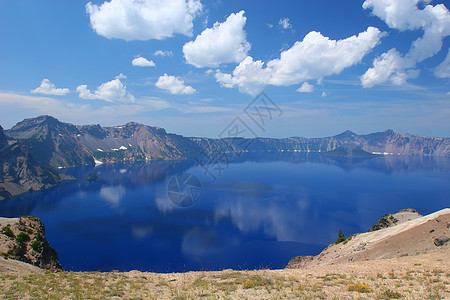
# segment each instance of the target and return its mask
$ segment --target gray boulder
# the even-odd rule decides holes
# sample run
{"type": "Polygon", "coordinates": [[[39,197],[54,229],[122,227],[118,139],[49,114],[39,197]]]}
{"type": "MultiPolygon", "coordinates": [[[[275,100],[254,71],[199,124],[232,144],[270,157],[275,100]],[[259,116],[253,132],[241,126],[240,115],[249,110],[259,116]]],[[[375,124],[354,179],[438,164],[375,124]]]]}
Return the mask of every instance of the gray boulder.
{"type": "Polygon", "coordinates": [[[435,245],[438,246],[438,247],[443,245],[449,241],[449,237],[448,237],[444,235],[442,236],[441,236],[435,239],[434,242],[435,245]]]}

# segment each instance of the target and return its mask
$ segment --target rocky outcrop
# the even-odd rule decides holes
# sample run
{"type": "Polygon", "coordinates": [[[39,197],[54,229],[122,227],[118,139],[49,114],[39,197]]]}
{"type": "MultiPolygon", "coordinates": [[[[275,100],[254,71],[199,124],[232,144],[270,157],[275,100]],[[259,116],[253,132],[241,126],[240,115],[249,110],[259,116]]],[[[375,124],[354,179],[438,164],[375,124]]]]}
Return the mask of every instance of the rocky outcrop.
{"type": "Polygon", "coordinates": [[[314,259],[314,256],[298,256],[291,259],[286,267],[286,269],[299,269],[307,267],[314,259]]]}
{"type": "Polygon", "coordinates": [[[45,237],[45,230],[44,225],[38,218],[29,216],[25,216],[18,218],[0,218],[0,253],[4,258],[17,260],[28,263],[43,269],[55,271],[62,270],[56,251],[51,247],[45,237]]]}
{"type": "Polygon", "coordinates": [[[3,130],[0,126],[0,200],[32,190],[39,190],[51,187],[63,180],[71,179],[72,177],[59,173],[52,168],[36,161],[29,151],[27,147],[14,140],[7,139],[3,132],[3,130]]]}
{"type": "Polygon", "coordinates": [[[372,260],[383,258],[395,258],[407,256],[413,256],[424,253],[428,253],[443,248],[448,249],[450,245],[446,239],[449,235],[450,221],[450,208],[446,208],[426,216],[421,216],[409,209],[393,215],[398,217],[398,221],[387,227],[374,231],[356,234],[346,238],[342,242],[331,244],[319,254],[316,256],[303,258],[301,257],[295,257],[288,264],[289,268],[308,268],[319,265],[329,265],[353,262],[372,260]],[[416,214],[416,218],[409,218],[416,214]]]}
{"type": "Polygon", "coordinates": [[[373,225],[371,229],[368,230],[368,232],[375,231],[386,228],[403,223],[403,222],[418,218],[423,216],[414,209],[410,208],[406,209],[403,209],[398,212],[394,214],[387,213],[382,217],[381,217],[379,221],[373,225]]]}

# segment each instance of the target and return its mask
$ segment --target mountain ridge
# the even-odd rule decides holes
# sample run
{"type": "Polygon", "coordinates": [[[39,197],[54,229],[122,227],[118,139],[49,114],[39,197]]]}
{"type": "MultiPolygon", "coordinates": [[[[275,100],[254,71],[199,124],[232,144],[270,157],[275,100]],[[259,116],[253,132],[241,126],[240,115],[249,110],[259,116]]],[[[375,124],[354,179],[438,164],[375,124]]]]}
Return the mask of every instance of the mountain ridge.
{"type": "Polygon", "coordinates": [[[0,127],[0,200],[32,190],[39,190],[51,187],[64,180],[72,179],[72,177],[66,175],[58,172],[50,166],[40,163],[35,159],[27,147],[15,140],[11,140],[5,135],[1,126],[0,127]]]}
{"type": "MultiPolygon", "coordinates": [[[[121,126],[103,127],[99,124],[77,125],[62,122],[51,116],[46,115],[23,120],[8,130],[0,129],[0,161],[7,172],[0,173],[0,193],[1,199],[30,190],[44,189],[68,178],[55,170],[70,167],[108,163],[165,160],[177,160],[194,159],[199,163],[206,158],[208,164],[219,153],[231,154],[231,160],[244,152],[310,152],[325,153],[338,149],[362,149],[359,153],[395,155],[450,156],[450,138],[423,137],[405,133],[397,133],[390,129],[386,131],[360,135],[348,130],[338,135],[320,138],[293,137],[285,138],[271,138],[263,137],[249,138],[231,137],[227,138],[187,137],[167,132],[162,128],[131,122],[121,126]]],[[[357,152],[353,151],[343,151],[352,155],[357,152]]]]}
{"type": "Polygon", "coordinates": [[[62,122],[50,116],[41,116],[21,121],[5,132],[8,137],[18,141],[29,149],[32,154],[42,163],[47,164],[55,168],[68,167],[98,163],[109,163],[129,161],[162,160],[174,160],[191,158],[202,153],[207,154],[230,151],[237,153],[245,151],[283,151],[306,152],[328,152],[347,145],[357,147],[366,152],[377,154],[440,156],[450,156],[450,138],[425,137],[406,133],[397,133],[390,129],[381,132],[359,135],[349,130],[337,135],[319,138],[292,137],[286,138],[276,138],[258,137],[249,139],[245,138],[227,138],[187,137],[171,133],[167,133],[165,129],[132,122],[120,126],[104,127],[98,124],[94,125],[76,125],[62,122]]]}

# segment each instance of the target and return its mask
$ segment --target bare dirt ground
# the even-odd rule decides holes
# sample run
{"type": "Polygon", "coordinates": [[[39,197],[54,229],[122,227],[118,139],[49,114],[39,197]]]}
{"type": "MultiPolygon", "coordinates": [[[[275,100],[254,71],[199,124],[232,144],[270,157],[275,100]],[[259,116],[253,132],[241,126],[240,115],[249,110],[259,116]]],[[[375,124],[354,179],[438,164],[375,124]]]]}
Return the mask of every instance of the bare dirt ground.
{"type": "Polygon", "coordinates": [[[6,299],[193,299],[387,299],[450,299],[450,250],[449,243],[439,247],[434,245],[433,239],[443,233],[448,232],[449,209],[447,209],[431,215],[407,221],[392,227],[373,232],[358,235],[344,245],[334,245],[325,250],[331,252],[323,256],[321,261],[317,260],[306,268],[296,269],[239,271],[231,270],[160,274],[135,271],[102,273],[96,272],[64,272],[33,274],[24,270],[20,272],[2,269],[0,276],[0,297],[6,299]],[[363,250],[354,251],[362,242],[366,243],[363,250]]]}
{"type": "MultiPolygon", "coordinates": [[[[450,209],[447,208],[426,216],[400,222],[391,227],[375,231],[358,234],[339,244],[332,244],[318,255],[307,259],[299,260],[297,266],[293,260],[288,267],[292,268],[301,267],[310,267],[320,265],[326,265],[379,259],[382,258],[392,258],[402,256],[413,256],[431,251],[437,248],[433,241],[440,236],[445,236],[450,237],[450,209]]],[[[441,247],[446,248],[450,248],[450,241],[441,247]]]]}

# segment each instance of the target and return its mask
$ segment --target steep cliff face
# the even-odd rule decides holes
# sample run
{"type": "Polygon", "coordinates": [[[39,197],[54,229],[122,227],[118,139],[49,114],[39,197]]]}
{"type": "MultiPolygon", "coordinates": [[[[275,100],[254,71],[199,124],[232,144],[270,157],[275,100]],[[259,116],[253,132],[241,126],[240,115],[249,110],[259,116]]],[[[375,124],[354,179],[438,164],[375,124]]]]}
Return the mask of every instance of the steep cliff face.
{"type": "Polygon", "coordinates": [[[44,224],[37,218],[28,216],[17,218],[0,218],[0,254],[6,258],[22,261],[44,269],[56,271],[57,270],[62,270],[56,251],[51,247],[45,237],[45,231],[44,224]]]}
{"type": "Polygon", "coordinates": [[[87,164],[93,164],[94,161],[90,152],[84,144],[79,142],[80,133],[77,127],[71,124],[63,123],[52,117],[48,116],[41,116],[36,118],[26,119],[14,126],[12,129],[7,131],[7,135],[19,141],[28,148],[34,157],[42,163],[49,165],[55,168],[60,167],[69,167],[87,164]]]}
{"type": "Polygon", "coordinates": [[[222,151],[224,149],[235,152],[250,151],[282,151],[317,152],[327,152],[349,145],[360,148],[364,151],[371,153],[388,154],[438,156],[446,156],[450,155],[450,138],[443,138],[425,137],[401,133],[397,133],[391,130],[365,135],[358,135],[350,131],[345,132],[335,136],[320,138],[309,138],[295,137],[279,139],[269,138],[242,139],[238,138],[231,138],[222,140],[206,138],[190,138],[195,142],[205,151],[210,152],[222,151]]]}
{"type": "Polygon", "coordinates": [[[90,149],[95,159],[105,162],[131,161],[148,160],[167,160],[186,159],[195,152],[199,151],[197,145],[190,140],[179,135],[169,134],[162,128],[148,126],[133,122],[122,126],[101,128],[99,125],[91,126],[78,126],[81,133],[80,142],[90,149]]]}
{"type": "Polygon", "coordinates": [[[50,167],[37,162],[30,153],[26,147],[14,140],[8,140],[4,134],[2,128],[0,127],[0,200],[31,190],[41,190],[53,186],[62,180],[70,179],[71,177],[59,173],[50,167]]]}
{"type": "Polygon", "coordinates": [[[256,138],[252,139],[238,138],[215,139],[209,138],[188,138],[174,134],[168,134],[164,129],[132,122],[122,126],[110,127],[102,127],[98,125],[91,125],[77,126],[59,121],[53,117],[42,116],[32,119],[26,119],[7,131],[7,135],[17,140],[29,150],[33,156],[42,163],[55,167],[67,167],[98,163],[109,163],[129,161],[162,160],[172,160],[185,159],[209,153],[233,152],[238,153],[249,151],[287,151],[310,152],[325,152],[349,145],[370,153],[389,154],[435,156],[450,156],[450,138],[443,138],[423,137],[395,132],[391,130],[365,135],[360,135],[347,131],[335,136],[320,138],[311,138],[295,137],[279,139],[271,138],[256,138]]]}
{"type": "Polygon", "coordinates": [[[85,164],[94,164],[94,160],[105,163],[129,161],[186,159],[193,153],[199,151],[199,146],[190,140],[179,135],[168,134],[163,128],[147,126],[132,122],[122,126],[112,127],[103,127],[96,125],[77,126],[61,122],[51,116],[41,116],[33,119],[27,119],[19,123],[6,133],[11,137],[18,140],[29,149],[32,154],[42,162],[56,168],[77,166],[85,164]]]}

